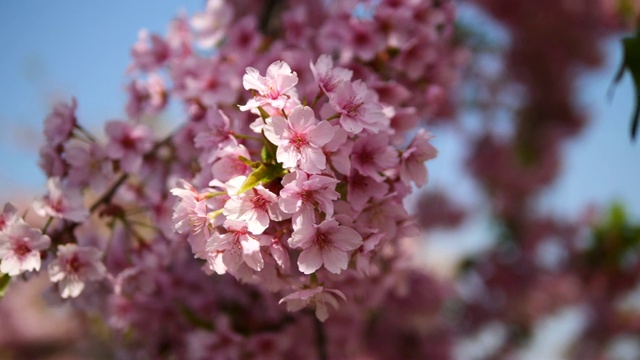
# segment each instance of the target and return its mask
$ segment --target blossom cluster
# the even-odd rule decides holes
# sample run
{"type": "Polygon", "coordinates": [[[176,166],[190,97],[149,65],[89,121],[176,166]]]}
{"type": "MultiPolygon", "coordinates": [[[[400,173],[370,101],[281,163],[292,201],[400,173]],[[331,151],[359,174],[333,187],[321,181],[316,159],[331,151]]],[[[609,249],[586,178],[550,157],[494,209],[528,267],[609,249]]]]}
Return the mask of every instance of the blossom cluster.
{"type": "MultiPolygon", "coordinates": [[[[250,126],[257,136],[240,136],[259,145],[253,153],[231,132],[223,130],[224,139],[206,142],[215,146],[202,147],[205,161],[200,177],[210,177],[209,187],[199,190],[187,182],[170,191],[180,199],[173,216],[177,231],[188,234],[193,254],[207,262],[205,271],[231,274],[244,281],[260,284],[272,290],[298,289],[299,296],[287,295],[283,300],[310,298],[304,295],[320,281],[330,282],[327,272],[338,275],[347,270],[365,275],[370,273],[370,258],[388,243],[412,234],[411,219],[401,203],[411,189],[411,182],[421,186],[428,180],[424,162],[435,157],[438,151],[430,144],[431,135],[422,130],[416,133],[408,145],[401,149],[394,146],[389,116],[373,91],[360,80],[352,81],[350,70],[334,66],[331,56],[323,55],[310,66],[320,92],[313,104],[318,114],[297,97],[298,75],[285,62],[277,61],[268,66],[265,77],[249,66],[243,78],[243,87],[255,93],[240,109],[251,113],[257,118],[250,126]],[[297,271],[290,266],[290,256],[297,258],[297,271]],[[313,276],[300,277],[300,273],[313,276]]],[[[222,113],[210,119],[209,126],[216,129],[228,127],[230,120],[222,113]]],[[[327,316],[323,309],[317,315],[324,321],[327,316]]],[[[333,289],[334,294],[345,297],[340,291],[333,289]]]]}

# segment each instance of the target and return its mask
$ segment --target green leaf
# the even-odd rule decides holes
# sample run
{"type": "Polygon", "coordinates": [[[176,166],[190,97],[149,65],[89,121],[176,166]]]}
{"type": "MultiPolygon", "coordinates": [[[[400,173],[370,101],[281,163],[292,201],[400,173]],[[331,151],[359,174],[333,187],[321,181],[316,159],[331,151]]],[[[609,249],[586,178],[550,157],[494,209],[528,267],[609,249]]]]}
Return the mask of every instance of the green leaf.
{"type": "Polygon", "coordinates": [[[9,285],[11,280],[11,277],[5,274],[0,274],[0,299],[4,296],[9,285]]]}
{"type": "Polygon", "coordinates": [[[631,119],[630,134],[632,140],[635,140],[637,133],[640,116],[640,48],[640,30],[638,30],[634,36],[626,37],[622,39],[623,52],[624,52],[622,61],[618,70],[615,75],[609,90],[609,95],[611,96],[613,92],[613,88],[619,83],[626,69],[631,75],[634,87],[635,97],[635,104],[631,119]]]}
{"type": "Polygon", "coordinates": [[[277,178],[284,176],[286,172],[279,163],[274,164],[262,164],[255,170],[250,174],[242,185],[237,194],[241,194],[253,188],[261,183],[267,183],[277,178]]]}
{"type": "Polygon", "coordinates": [[[273,158],[272,154],[270,152],[268,147],[267,146],[263,146],[261,150],[261,157],[263,161],[263,162],[267,163],[272,162],[273,158]]]}
{"type": "Polygon", "coordinates": [[[255,169],[258,168],[262,164],[259,162],[255,162],[248,159],[243,156],[238,156],[239,159],[245,164],[255,169]]]}
{"type": "Polygon", "coordinates": [[[260,106],[258,106],[259,113],[262,119],[265,120],[269,118],[271,116],[260,106]]]}

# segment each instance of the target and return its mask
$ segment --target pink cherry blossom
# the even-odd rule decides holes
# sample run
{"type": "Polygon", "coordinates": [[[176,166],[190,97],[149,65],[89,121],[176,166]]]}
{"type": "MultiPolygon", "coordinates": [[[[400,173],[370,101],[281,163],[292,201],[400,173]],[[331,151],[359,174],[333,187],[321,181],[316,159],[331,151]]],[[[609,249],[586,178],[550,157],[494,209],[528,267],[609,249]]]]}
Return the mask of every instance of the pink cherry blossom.
{"type": "Polygon", "coordinates": [[[351,228],[339,225],[335,219],[328,219],[318,225],[302,227],[294,231],[289,242],[290,246],[303,249],[298,259],[298,266],[300,271],[306,274],[311,274],[323,266],[331,273],[338,274],[343,270],[347,269],[349,261],[349,252],[358,248],[363,243],[362,236],[357,232],[351,228]]]}
{"type": "Polygon", "coordinates": [[[163,65],[170,55],[170,49],[166,41],[156,34],[150,34],[145,28],[138,33],[138,42],[131,48],[131,53],[133,60],[132,69],[138,69],[145,72],[150,72],[163,65]]]}
{"type": "Polygon", "coordinates": [[[247,149],[244,145],[231,144],[215,152],[215,159],[211,167],[211,173],[214,178],[222,182],[226,182],[232,178],[243,175],[248,175],[251,171],[251,167],[240,159],[241,156],[247,159],[250,159],[250,155],[247,149]]]}
{"type": "Polygon", "coordinates": [[[41,264],[41,260],[40,251],[46,250],[50,245],[50,239],[47,235],[43,235],[39,229],[33,228],[23,221],[20,220],[7,226],[4,230],[0,232],[0,271],[11,276],[15,276],[27,271],[39,271],[41,264]]]}
{"type": "Polygon", "coordinates": [[[175,187],[170,190],[173,195],[179,197],[179,201],[174,208],[173,219],[175,226],[175,230],[180,233],[186,233],[190,231],[196,234],[202,232],[207,239],[210,235],[208,227],[209,221],[207,214],[207,208],[204,195],[200,194],[192,185],[183,180],[179,180],[177,184],[181,187],[175,187]]]}
{"type": "Polygon", "coordinates": [[[427,181],[427,169],[424,165],[425,161],[433,159],[437,156],[437,149],[429,142],[434,137],[424,129],[420,129],[406,150],[402,154],[400,165],[400,177],[407,185],[412,181],[418,186],[423,186],[427,181]]]}
{"type": "Polygon", "coordinates": [[[346,302],[346,297],[340,290],[324,288],[322,285],[314,288],[300,290],[290,294],[281,299],[278,303],[286,303],[288,311],[298,311],[310,304],[315,310],[315,314],[318,319],[323,322],[328,318],[328,308],[327,304],[331,305],[334,309],[338,309],[339,305],[336,296],[346,302]]]}
{"type": "Polygon", "coordinates": [[[240,110],[245,111],[254,109],[260,106],[269,105],[277,109],[285,108],[285,104],[290,97],[290,92],[294,91],[294,87],[298,81],[297,73],[292,71],[288,64],[282,61],[276,61],[267,68],[266,77],[261,76],[256,68],[248,67],[246,73],[243,77],[243,85],[246,90],[254,90],[258,93],[254,98],[250,99],[246,105],[240,106],[240,110]]]}
{"type": "Polygon", "coordinates": [[[58,245],[57,257],[49,264],[48,269],[49,277],[52,282],[57,282],[60,294],[62,298],[77,297],[84,289],[86,281],[96,281],[102,279],[106,274],[106,269],[101,260],[102,256],[101,252],[96,248],[88,246],[84,247],[73,244],[58,245]]]}
{"type": "Polygon", "coordinates": [[[354,210],[362,210],[370,198],[380,198],[386,195],[389,190],[389,185],[385,182],[377,182],[372,178],[364,175],[354,169],[348,179],[347,186],[347,199],[354,210]]]}
{"type": "Polygon", "coordinates": [[[179,94],[186,99],[198,99],[201,104],[206,107],[212,107],[235,102],[240,88],[240,84],[239,80],[231,70],[229,64],[219,61],[213,62],[204,60],[194,68],[194,69],[183,78],[183,84],[184,88],[179,94]]]}
{"type": "Polygon", "coordinates": [[[360,79],[353,82],[343,82],[336,88],[335,93],[330,96],[330,103],[335,110],[340,114],[340,123],[345,130],[353,134],[358,134],[364,129],[376,133],[389,126],[390,120],[383,112],[382,106],[376,102],[376,96],[360,79]]]}
{"type": "Polygon", "coordinates": [[[207,242],[207,251],[212,252],[215,257],[222,251],[222,260],[227,269],[233,271],[239,268],[242,263],[245,263],[254,270],[259,271],[264,267],[264,261],[260,252],[260,242],[255,236],[249,232],[247,225],[243,222],[231,220],[227,220],[224,224],[227,231],[225,234],[214,233],[207,242]]]}
{"type": "Polygon", "coordinates": [[[233,132],[230,123],[231,121],[227,115],[221,110],[215,111],[211,110],[207,112],[206,122],[207,120],[207,129],[197,133],[194,139],[194,143],[197,148],[210,149],[217,149],[225,146],[234,143],[233,132]]]}
{"type": "Polygon", "coordinates": [[[348,33],[350,36],[348,40],[350,46],[344,46],[348,51],[353,50],[354,55],[365,61],[369,61],[374,58],[378,51],[382,50],[386,46],[384,36],[374,28],[379,25],[376,22],[363,20],[357,20],[352,18],[349,22],[350,31],[348,33]]]}
{"type": "Polygon", "coordinates": [[[337,130],[327,121],[318,122],[311,108],[304,106],[297,106],[286,119],[280,116],[273,116],[267,119],[264,128],[264,133],[267,138],[278,147],[276,158],[286,168],[293,168],[297,167],[309,173],[319,173],[326,168],[326,158],[322,150],[322,146],[329,142],[337,130]]]}
{"type": "Polygon", "coordinates": [[[271,219],[278,220],[282,217],[282,213],[278,206],[278,197],[270,191],[259,185],[239,195],[237,193],[240,188],[246,179],[246,176],[239,176],[230,180],[225,184],[227,188],[230,198],[224,205],[223,213],[228,219],[232,220],[245,221],[250,232],[257,235],[263,233],[269,225],[271,219]]]}
{"type": "Polygon", "coordinates": [[[77,103],[75,98],[72,98],[71,103],[60,102],[55,105],[52,113],[47,116],[44,123],[44,131],[47,142],[50,146],[53,146],[61,144],[68,139],[77,123],[75,112],[77,107],[77,103]]]}
{"type": "Polygon", "coordinates": [[[113,159],[120,160],[120,165],[122,169],[128,172],[134,172],[138,170],[142,163],[143,155],[152,148],[151,130],[146,126],[141,124],[135,125],[126,122],[114,120],[107,122],[105,129],[109,140],[106,146],[106,153],[113,159]]]}
{"type": "Polygon", "coordinates": [[[49,178],[47,182],[48,194],[44,196],[40,199],[34,202],[33,207],[38,215],[43,216],[50,216],[69,220],[77,222],[81,222],[87,219],[89,215],[89,211],[84,207],[82,194],[78,188],[67,186],[62,184],[59,178],[49,178]]]}
{"type": "Polygon", "coordinates": [[[269,251],[271,255],[280,268],[283,273],[288,273],[290,268],[290,259],[289,254],[287,248],[283,245],[283,241],[276,237],[270,237],[271,242],[269,246],[269,251]]]}
{"type": "Polygon", "coordinates": [[[8,229],[8,227],[18,221],[20,218],[17,213],[18,209],[11,203],[6,203],[3,208],[2,213],[0,213],[0,232],[3,232],[8,229]]]}
{"type": "Polygon", "coordinates": [[[336,133],[330,142],[329,142],[323,147],[323,151],[327,157],[327,159],[331,166],[331,168],[343,175],[349,175],[351,171],[351,162],[350,157],[354,142],[348,139],[349,134],[341,127],[337,127],[336,133]]]}
{"type": "Polygon", "coordinates": [[[104,191],[110,183],[114,176],[113,165],[112,161],[108,158],[103,147],[97,143],[88,143],[73,139],[65,144],[65,160],[69,165],[68,176],[69,184],[77,186],[82,186],[89,185],[93,191],[98,192],[104,191]]]}
{"type": "Polygon", "coordinates": [[[325,213],[327,218],[333,217],[333,201],[341,197],[334,189],[339,180],[331,177],[320,175],[309,175],[301,171],[296,171],[288,174],[283,178],[282,183],[284,187],[280,192],[279,204],[281,209],[287,213],[293,214],[293,219],[294,229],[304,226],[312,226],[315,222],[315,206],[325,213]]]}
{"type": "Polygon", "coordinates": [[[138,118],[144,115],[155,115],[163,109],[167,103],[167,98],[168,94],[164,83],[161,77],[155,74],[151,74],[146,81],[136,79],[131,82],[127,88],[129,100],[126,106],[126,111],[129,117],[134,118],[138,118]]]}
{"type": "Polygon", "coordinates": [[[226,2],[222,0],[207,0],[206,11],[195,14],[191,20],[191,25],[195,30],[197,34],[197,42],[200,47],[209,49],[215,47],[223,39],[226,34],[226,27],[229,26],[234,14],[234,9],[226,2]]]}
{"type": "Polygon", "coordinates": [[[362,174],[370,177],[379,182],[383,181],[384,177],[381,174],[386,170],[393,169],[398,162],[398,153],[396,149],[389,145],[389,137],[385,134],[377,134],[369,136],[361,136],[355,143],[352,151],[351,160],[351,166],[362,174]]]}
{"type": "Polygon", "coordinates": [[[258,30],[257,18],[250,16],[246,16],[230,26],[224,48],[221,51],[221,55],[228,59],[232,59],[233,63],[240,69],[245,69],[249,64],[253,63],[255,58],[259,55],[259,48],[263,40],[263,34],[258,30]]]}
{"type": "Polygon", "coordinates": [[[332,57],[326,54],[322,54],[318,59],[315,64],[311,62],[310,67],[316,82],[323,91],[328,94],[332,93],[337,88],[339,84],[345,81],[350,81],[353,73],[351,70],[339,67],[334,67],[332,57]]]}
{"type": "Polygon", "coordinates": [[[67,170],[67,164],[64,160],[62,150],[60,146],[52,146],[46,143],[39,149],[39,165],[47,177],[61,177],[65,175],[67,170]]]}

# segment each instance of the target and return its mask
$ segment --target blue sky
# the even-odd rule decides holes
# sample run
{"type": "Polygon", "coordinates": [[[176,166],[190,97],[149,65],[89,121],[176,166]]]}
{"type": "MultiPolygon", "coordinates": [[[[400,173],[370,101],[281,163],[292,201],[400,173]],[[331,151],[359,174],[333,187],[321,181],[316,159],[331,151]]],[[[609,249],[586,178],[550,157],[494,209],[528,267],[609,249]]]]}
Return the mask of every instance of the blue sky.
{"type": "MultiPolygon", "coordinates": [[[[164,32],[170,19],[182,8],[191,14],[203,7],[204,0],[162,1],[144,0],[128,1],[90,2],[81,0],[35,1],[13,1],[0,2],[0,81],[0,166],[3,170],[0,179],[0,203],[10,200],[31,199],[44,189],[45,180],[37,165],[37,150],[41,140],[42,122],[55,100],[76,97],[79,103],[78,117],[89,129],[100,129],[103,122],[110,119],[122,118],[125,100],[123,88],[126,82],[125,70],[129,63],[129,50],[141,28],[164,32]]],[[[640,171],[639,165],[640,144],[631,144],[628,135],[629,118],[632,108],[632,88],[627,76],[617,90],[612,102],[606,100],[606,91],[620,55],[618,45],[613,41],[606,46],[609,57],[607,67],[583,77],[578,86],[580,102],[592,117],[592,122],[584,135],[567,146],[563,175],[542,200],[543,207],[558,213],[576,212],[587,204],[604,204],[616,199],[624,201],[636,216],[640,216],[640,171]]],[[[461,187],[472,193],[474,187],[464,176],[460,161],[462,154],[460,140],[450,133],[440,132],[436,141],[441,156],[430,165],[431,184],[451,188],[461,187]]]]}

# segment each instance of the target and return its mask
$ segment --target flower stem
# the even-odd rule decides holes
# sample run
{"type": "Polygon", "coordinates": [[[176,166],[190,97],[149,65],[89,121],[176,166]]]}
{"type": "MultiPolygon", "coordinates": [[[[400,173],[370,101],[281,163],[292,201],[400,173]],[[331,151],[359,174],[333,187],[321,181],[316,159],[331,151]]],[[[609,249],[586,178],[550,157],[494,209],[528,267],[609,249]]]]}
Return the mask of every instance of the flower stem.
{"type": "Polygon", "coordinates": [[[46,232],[48,229],[48,228],[52,222],[53,218],[54,217],[50,216],[49,217],[46,222],[42,230],[42,234],[46,234],[46,232]]]}
{"type": "Polygon", "coordinates": [[[94,142],[96,142],[96,138],[88,132],[85,128],[78,124],[76,124],[75,127],[85,136],[91,141],[94,142]]]}
{"type": "Polygon", "coordinates": [[[339,113],[335,113],[337,114],[334,114],[325,120],[328,121],[330,121],[338,118],[342,115],[339,113]]]}
{"type": "Polygon", "coordinates": [[[128,174],[122,174],[118,180],[112,185],[110,189],[103,194],[100,198],[93,203],[89,210],[92,214],[101,204],[109,202],[116,192],[121,185],[125,182],[128,177],[128,174]]]}
{"type": "Polygon", "coordinates": [[[315,315],[316,314],[312,313],[314,320],[314,324],[316,340],[317,345],[318,349],[318,356],[319,360],[328,360],[327,347],[326,337],[323,324],[315,315]]]}

